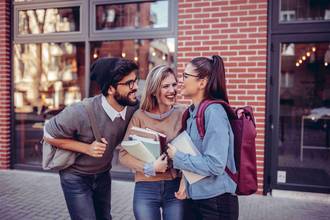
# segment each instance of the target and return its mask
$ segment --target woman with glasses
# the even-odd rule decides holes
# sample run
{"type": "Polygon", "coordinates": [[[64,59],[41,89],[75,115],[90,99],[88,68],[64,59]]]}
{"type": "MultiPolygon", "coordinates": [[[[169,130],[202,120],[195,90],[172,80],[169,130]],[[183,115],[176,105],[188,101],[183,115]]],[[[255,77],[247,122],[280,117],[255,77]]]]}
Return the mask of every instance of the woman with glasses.
{"type": "Polygon", "coordinates": [[[238,219],[238,199],[235,194],[236,188],[236,184],[225,171],[226,166],[234,173],[236,172],[234,157],[234,137],[225,109],[219,104],[212,104],[207,107],[205,111],[204,121],[205,125],[205,134],[204,138],[200,138],[196,124],[196,114],[200,103],[206,99],[221,99],[228,103],[228,98],[226,89],[225,72],[223,60],[220,56],[215,55],[211,58],[203,57],[199,57],[195,58],[188,63],[183,74],[184,82],[183,81],[182,95],[191,98],[193,103],[189,108],[189,117],[186,123],[186,130],[195,145],[201,154],[197,156],[194,156],[178,151],[171,145],[167,151],[168,155],[173,161],[173,166],[178,169],[186,170],[206,177],[190,185],[187,181],[181,186],[185,186],[185,191],[180,187],[180,198],[188,197],[192,199],[193,207],[198,211],[200,215],[199,219],[207,220],[216,219],[234,220],[238,219]]]}
{"type": "MultiPolygon", "coordinates": [[[[151,163],[146,163],[133,157],[121,148],[119,155],[119,159],[122,164],[136,171],[135,176],[135,184],[133,204],[134,215],[137,220],[179,220],[183,218],[183,202],[175,197],[175,192],[179,190],[180,181],[175,170],[169,167],[166,155],[162,155],[155,161],[151,163]]],[[[176,105],[177,85],[177,79],[173,70],[169,66],[161,65],[152,69],[148,75],[142,96],[140,107],[133,116],[129,124],[124,140],[127,140],[131,133],[130,128],[134,127],[148,128],[156,131],[165,134],[168,142],[177,136],[181,126],[182,113],[186,109],[182,106],[176,105]]]]}

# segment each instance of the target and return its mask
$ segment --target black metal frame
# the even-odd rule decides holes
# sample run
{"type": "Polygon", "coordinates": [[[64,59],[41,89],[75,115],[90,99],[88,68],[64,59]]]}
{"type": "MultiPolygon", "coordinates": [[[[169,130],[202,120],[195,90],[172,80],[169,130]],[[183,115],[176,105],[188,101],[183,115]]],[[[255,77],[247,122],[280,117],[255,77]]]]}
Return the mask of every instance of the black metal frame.
{"type": "Polygon", "coordinates": [[[30,43],[53,42],[61,42],[65,41],[76,42],[81,42],[86,39],[87,31],[86,21],[88,18],[88,16],[81,16],[84,14],[88,14],[88,8],[87,1],[77,0],[72,1],[68,1],[64,2],[59,5],[58,3],[54,2],[50,2],[41,4],[41,3],[37,4],[35,3],[14,5],[14,11],[13,9],[14,19],[14,28],[13,26],[14,42],[17,43],[30,43]],[[80,18],[79,25],[80,29],[79,31],[59,33],[36,34],[22,35],[18,34],[18,15],[19,11],[24,10],[38,9],[57,8],[74,7],[77,6],[80,8],[80,18]]]}
{"type": "MultiPolygon", "coordinates": [[[[178,0],[168,0],[169,4],[169,16],[168,28],[162,28],[143,30],[117,31],[111,31],[107,30],[95,31],[94,26],[96,18],[91,16],[94,14],[95,9],[95,5],[105,3],[117,3],[152,2],[157,0],[89,0],[90,1],[82,0],[34,0],[27,2],[17,2],[11,1],[11,24],[15,24],[11,28],[11,36],[13,44],[12,43],[11,51],[14,44],[21,43],[26,43],[77,42],[85,43],[85,93],[87,98],[89,96],[90,76],[89,78],[90,62],[90,43],[96,41],[122,40],[133,39],[151,39],[172,38],[177,39],[177,13],[178,0]],[[80,6],[80,32],[74,32],[60,33],[21,35],[18,34],[18,11],[28,9],[51,8],[58,8],[69,7],[72,6],[80,6]]],[[[11,133],[13,134],[11,140],[11,168],[20,169],[36,170],[41,171],[41,167],[33,165],[21,164],[17,163],[17,156],[15,142],[15,116],[13,95],[11,98],[11,113],[12,117],[11,122],[11,133]]],[[[133,175],[129,174],[125,174],[117,171],[111,171],[113,177],[118,179],[133,180],[133,175]]],[[[13,75],[12,73],[12,79],[11,94],[14,94],[13,75]]],[[[177,52],[177,40],[175,40],[175,47],[177,52]]],[[[177,59],[175,59],[175,66],[177,63],[177,59]]],[[[10,62],[13,63],[13,56],[10,62]]],[[[11,66],[11,73],[12,71],[12,64],[11,66]]]]}
{"type": "MultiPolygon", "coordinates": [[[[120,29],[110,30],[96,30],[95,23],[96,25],[96,17],[95,15],[96,5],[109,4],[109,0],[91,0],[90,14],[92,19],[90,21],[89,29],[90,33],[90,37],[92,41],[96,41],[109,40],[109,36],[111,36],[111,40],[122,40],[124,35],[126,39],[135,39],[146,38],[147,35],[149,39],[150,38],[162,38],[167,37],[170,35],[174,35],[176,30],[175,25],[176,20],[175,17],[177,16],[172,16],[172,12],[176,11],[176,6],[175,1],[168,0],[168,9],[169,13],[168,22],[168,27],[166,28],[143,29],[131,30],[120,29]]],[[[124,3],[131,3],[152,2],[156,2],[154,1],[147,0],[149,1],[139,0],[118,0],[110,2],[115,4],[124,3]]]]}
{"type": "Polygon", "coordinates": [[[300,33],[314,33],[325,32],[329,31],[330,21],[313,21],[299,22],[281,23],[279,22],[280,2],[282,0],[271,0],[273,6],[270,10],[273,19],[271,21],[272,30],[272,34],[287,34],[291,33],[294,34],[299,32],[300,33]]]}
{"type": "Polygon", "coordinates": [[[265,162],[264,171],[264,185],[263,192],[264,194],[271,193],[272,189],[280,189],[300,191],[318,192],[325,193],[330,193],[330,187],[311,186],[299,184],[281,184],[277,183],[277,177],[276,173],[278,168],[278,159],[279,119],[279,106],[280,108],[279,97],[280,47],[280,43],[302,43],[329,42],[330,38],[330,29],[325,29],[325,24],[330,28],[330,22],[311,23],[279,24],[278,10],[279,8],[279,1],[275,0],[269,2],[268,10],[272,13],[269,14],[268,29],[268,47],[267,82],[267,93],[266,116],[265,162]]]}

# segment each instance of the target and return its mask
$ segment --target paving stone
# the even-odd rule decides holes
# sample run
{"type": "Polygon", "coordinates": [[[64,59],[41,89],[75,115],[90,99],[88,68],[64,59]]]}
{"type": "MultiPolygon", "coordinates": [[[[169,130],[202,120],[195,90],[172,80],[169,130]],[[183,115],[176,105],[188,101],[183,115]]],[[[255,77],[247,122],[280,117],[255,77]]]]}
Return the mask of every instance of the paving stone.
{"type": "MultiPolygon", "coordinates": [[[[58,175],[51,173],[11,170],[0,170],[0,220],[53,220],[69,220],[70,218],[65,202],[58,175]]],[[[320,201],[311,200],[303,198],[299,199],[267,196],[253,195],[254,196],[239,197],[240,211],[240,220],[328,220],[330,215],[330,199],[324,199],[320,201]]],[[[132,208],[134,186],[134,182],[117,181],[113,179],[112,186],[112,214],[114,220],[129,220],[134,219],[132,208]]]]}

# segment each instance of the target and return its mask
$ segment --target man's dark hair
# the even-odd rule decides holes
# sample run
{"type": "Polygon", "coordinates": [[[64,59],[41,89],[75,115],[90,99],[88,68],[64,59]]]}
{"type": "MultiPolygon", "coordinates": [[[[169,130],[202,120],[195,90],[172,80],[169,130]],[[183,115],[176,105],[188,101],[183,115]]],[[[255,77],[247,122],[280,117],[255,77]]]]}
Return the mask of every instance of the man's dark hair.
{"type": "Polygon", "coordinates": [[[95,80],[99,86],[101,91],[104,96],[108,96],[108,92],[109,86],[113,86],[115,87],[118,82],[122,80],[125,76],[129,75],[132,71],[138,70],[138,68],[137,64],[130,60],[119,58],[101,58],[97,60],[91,65],[91,80],[95,80]]]}

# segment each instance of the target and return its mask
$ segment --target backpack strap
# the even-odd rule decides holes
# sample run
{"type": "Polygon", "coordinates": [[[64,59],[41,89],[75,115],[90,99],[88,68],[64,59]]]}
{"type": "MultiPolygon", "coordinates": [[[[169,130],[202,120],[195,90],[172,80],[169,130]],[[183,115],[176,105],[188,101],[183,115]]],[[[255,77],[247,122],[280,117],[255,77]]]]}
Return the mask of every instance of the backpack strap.
{"type": "Polygon", "coordinates": [[[236,119],[237,117],[235,112],[230,106],[228,103],[222,100],[211,100],[205,99],[207,100],[202,101],[199,106],[197,112],[196,121],[197,127],[199,134],[201,137],[203,139],[205,135],[205,111],[208,106],[212,104],[221,104],[225,110],[229,119],[229,120],[236,119]]]}
{"type": "MultiPolygon", "coordinates": [[[[205,100],[201,102],[197,111],[196,122],[197,127],[200,137],[203,139],[205,135],[205,111],[208,106],[212,104],[221,104],[225,110],[229,119],[229,120],[236,119],[237,117],[236,112],[232,109],[228,103],[222,100],[205,100]]],[[[237,184],[238,182],[238,177],[237,173],[234,174],[226,165],[225,170],[225,171],[233,181],[237,184]]]]}
{"type": "Polygon", "coordinates": [[[87,112],[88,116],[92,129],[93,134],[96,140],[96,141],[101,142],[101,135],[99,130],[96,124],[96,120],[95,118],[94,111],[93,111],[91,103],[87,101],[83,101],[83,104],[87,112]]]}
{"type": "Polygon", "coordinates": [[[185,129],[186,131],[187,124],[187,122],[186,124],[188,118],[190,117],[189,108],[189,106],[184,112],[182,116],[181,125],[180,133],[184,131],[185,129]]]}

